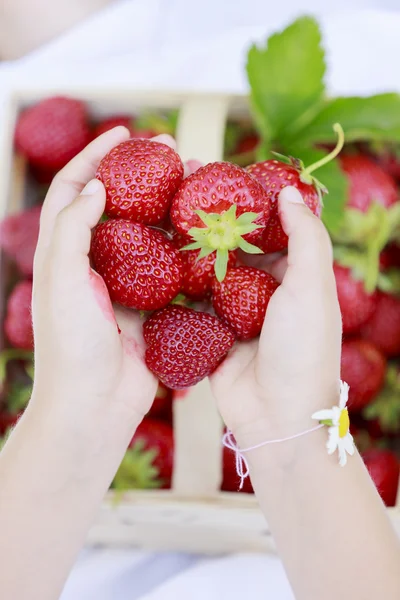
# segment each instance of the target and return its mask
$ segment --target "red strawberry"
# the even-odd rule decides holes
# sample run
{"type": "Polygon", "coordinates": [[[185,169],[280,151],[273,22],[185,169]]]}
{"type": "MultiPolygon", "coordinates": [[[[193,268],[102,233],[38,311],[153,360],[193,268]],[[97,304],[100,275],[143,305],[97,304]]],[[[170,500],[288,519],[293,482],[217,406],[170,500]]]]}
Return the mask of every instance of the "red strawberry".
{"type": "Polygon", "coordinates": [[[333,267],[335,276],[339,303],[342,315],[343,331],[345,335],[359,331],[362,325],[370,319],[376,309],[377,303],[377,293],[369,294],[365,291],[363,282],[355,279],[350,268],[345,267],[335,262],[333,267]]]}
{"type": "Polygon", "coordinates": [[[155,398],[151,407],[147,415],[148,417],[171,421],[172,419],[172,391],[160,382],[158,386],[155,398]]]}
{"type": "Polygon", "coordinates": [[[4,328],[7,338],[14,347],[29,350],[33,350],[33,334],[31,310],[32,296],[32,282],[28,281],[22,281],[15,286],[8,300],[7,307],[7,311],[4,323],[4,328]]]}
{"type": "Polygon", "coordinates": [[[389,357],[400,355],[400,298],[391,295],[383,292],[377,292],[377,300],[375,310],[371,317],[363,327],[361,331],[361,336],[370,341],[384,354],[389,357]]]}
{"type": "Polygon", "coordinates": [[[0,411],[0,437],[3,437],[9,430],[15,426],[22,414],[21,412],[16,414],[5,411],[0,411]]]}
{"type": "Polygon", "coordinates": [[[365,340],[359,339],[343,340],[341,362],[341,378],[348,383],[350,387],[349,396],[349,408],[354,411],[358,411],[368,404],[375,398],[382,388],[385,380],[386,360],[379,350],[371,343],[365,340]]]}
{"type": "Polygon", "coordinates": [[[112,129],[118,126],[123,126],[127,128],[133,137],[134,123],[132,117],[126,116],[113,116],[105,119],[96,124],[93,130],[92,137],[95,138],[112,129]]]}
{"type": "Polygon", "coordinates": [[[396,502],[399,479],[399,463],[395,454],[388,450],[374,448],[365,451],[361,455],[372,479],[383,501],[387,507],[395,506],[396,502]]]}
{"type": "Polygon", "coordinates": [[[230,163],[217,162],[202,166],[184,180],[173,200],[170,214],[172,223],[177,231],[183,235],[193,238],[194,242],[187,247],[192,250],[201,249],[200,258],[216,250],[215,272],[218,278],[223,281],[228,263],[229,251],[238,248],[251,253],[262,253],[259,249],[251,245],[259,242],[268,220],[270,210],[269,201],[261,185],[241,167],[230,163]]]}
{"type": "Polygon", "coordinates": [[[398,182],[400,181],[400,158],[398,154],[398,149],[397,152],[391,152],[389,151],[379,156],[377,161],[378,163],[384,171],[398,182]]]}
{"type": "Polygon", "coordinates": [[[138,427],[113,482],[113,487],[118,490],[160,488],[170,488],[173,468],[174,444],[172,427],[167,423],[146,417],[138,427]]]}
{"type": "MultiPolygon", "coordinates": [[[[198,300],[203,300],[210,296],[212,283],[215,278],[215,268],[216,254],[212,253],[202,258],[198,258],[198,250],[186,250],[181,252],[183,262],[184,274],[182,289],[182,293],[191,298],[198,300]]],[[[182,248],[190,243],[190,239],[177,233],[175,233],[173,240],[177,248],[182,248]]],[[[228,268],[235,266],[237,255],[236,251],[230,251],[228,258],[228,268]]]]}
{"type": "Polygon", "coordinates": [[[301,194],[305,203],[316,216],[320,217],[322,209],[321,194],[320,189],[323,188],[317,186],[314,181],[309,182],[304,176],[303,171],[301,166],[289,165],[275,159],[250,165],[247,169],[263,186],[270,200],[272,208],[270,220],[263,234],[260,247],[266,253],[273,253],[286,249],[288,244],[288,239],[282,228],[278,212],[278,196],[282,189],[288,186],[293,186],[297,188],[301,194]]]}
{"type": "Polygon", "coordinates": [[[184,170],[182,162],[177,153],[167,145],[149,140],[131,139],[120,144],[111,150],[102,160],[99,165],[96,176],[105,186],[107,197],[105,212],[110,217],[120,217],[149,225],[158,225],[166,216],[172,200],[183,178],[184,170]]]}
{"type": "Polygon", "coordinates": [[[350,186],[347,205],[349,208],[353,208],[366,213],[373,203],[378,203],[385,207],[389,207],[397,202],[398,198],[398,194],[395,181],[378,165],[367,156],[360,154],[354,155],[350,154],[341,156],[341,167],[348,177],[350,186]]]}
{"type": "Polygon", "coordinates": [[[165,385],[172,389],[179,389],[194,385],[212,373],[223,360],[234,342],[234,337],[231,331],[214,316],[176,305],[167,307],[151,316],[144,324],[143,329],[144,339],[148,346],[145,356],[145,360],[148,367],[165,385]]]}
{"type": "Polygon", "coordinates": [[[111,219],[98,225],[94,231],[92,239],[91,252],[95,269],[103,278],[107,286],[111,300],[129,308],[135,308],[139,310],[154,310],[166,306],[180,291],[183,279],[183,265],[180,253],[163,234],[144,225],[121,219],[111,219]]]}
{"type": "Polygon", "coordinates": [[[0,223],[0,247],[8,257],[15,261],[22,274],[28,276],[32,276],[33,272],[33,261],[39,233],[39,227],[41,207],[37,206],[25,210],[17,214],[8,216],[0,223]]]}
{"type": "Polygon", "coordinates": [[[244,340],[253,338],[259,335],[263,325],[268,304],[271,297],[280,284],[269,274],[264,271],[252,267],[238,266],[228,270],[223,282],[214,281],[213,288],[213,307],[218,317],[230,327],[238,339],[244,340]]]}
{"type": "Polygon", "coordinates": [[[20,116],[16,127],[15,142],[18,149],[27,156],[29,162],[39,167],[56,171],[62,168],[78,153],[86,146],[90,139],[90,132],[87,120],[87,112],[84,102],[65,97],[53,97],[44,100],[24,111],[20,116]]]}
{"type": "Polygon", "coordinates": [[[260,141],[260,138],[258,134],[254,132],[249,132],[240,138],[235,150],[235,154],[249,153],[255,150],[258,145],[260,141]]]}

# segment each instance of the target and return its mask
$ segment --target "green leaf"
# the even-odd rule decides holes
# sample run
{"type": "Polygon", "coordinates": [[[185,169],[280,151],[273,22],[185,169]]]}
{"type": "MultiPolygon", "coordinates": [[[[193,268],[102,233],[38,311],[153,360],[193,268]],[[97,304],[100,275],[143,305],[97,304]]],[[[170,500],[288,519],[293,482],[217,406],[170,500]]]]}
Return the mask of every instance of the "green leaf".
{"type": "Polygon", "coordinates": [[[311,122],[306,124],[302,131],[297,133],[297,141],[309,145],[321,142],[335,142],[335,135],[331,126],[338,121],[343,128],[347,143],[359,140],[388,141],[400,141],[400,95],[393,93],[388,93],[367,97],[341,97],[326,101],[319,112],[315,116],[311,122]]]}
{"type": "Polygon", "coordinates": [[[324,93],[324,81],[325,67],[324,52],[321,46],[321,34],[317,23],[312,17],[300,17],[284,30],[274,34],[269,38],[265,47],[252,46],[248,52],[247,72],[251,90],[250,98],[256,121],[263,137],[267,139],[276,139],[291,134],[311,121],[318,110],[324,93]]]}
{"type": "Polygon", "coordinates": [[[251,244],[242,238],[240,238],[238,242],[239,246],[240,249],[245,252],[251,254],[261,254],[263,253],[261,249],[256,246],[251,244]]]}
{"type": "Polygon", "coordinates": [[[202,247],[197,257],[196,262],[199,260],[208,256],[216,250],[212,249],[214,248],[202,247]]]}
{"type": "Polygon", "coordinates": [[[245,212],[247,213],[243,213],[237,218],[236,223],[237,225],[242,226],[252,224],[258,218],[259,214],[254,212],[245,212]]]}
{"type": "Polygon", "coordinates": [[[215,270],[216,277],[219,282],[223,281],[226,275],[229,255],[228,254],[228,250],[218,249],[216,252],[216,259],[214,268],[215,270]]]}
{"type": "MultiPolygon", "coordinates": [[[[342,171],[337,160],[333,160],[316,171],[315,174],[318,179],[328,190],[328,194],[323,197],[324,205],[322,213],[322,219],[329,232],[331,235],[338,231],[342,222],[344,217],[348,191],[348,182],[347,178],[342,171]]],[[[295,145],[297,146],[286,147],[285,151],[291,155],[303,161],[306,166],[313,164],[322,158],[327,153],[321,150],[295,145]]]]}

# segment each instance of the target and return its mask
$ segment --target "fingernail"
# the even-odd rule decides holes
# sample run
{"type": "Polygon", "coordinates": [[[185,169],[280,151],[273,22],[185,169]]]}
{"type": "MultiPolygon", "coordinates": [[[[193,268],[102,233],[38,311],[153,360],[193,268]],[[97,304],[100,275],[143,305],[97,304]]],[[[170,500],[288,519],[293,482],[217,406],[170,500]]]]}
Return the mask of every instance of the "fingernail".
{"type": "Polygon", "coordinates": [[[295,187],[291,186],[285,188],[280,192],[280,196],[282,197],[284,201],[296,204],[304,204],[304,201],[299,191],[295,187]]]}
{"type": "Polygon", "coordinates": [[[98,192],[101,186],[102,185],[100,181],[96,179],[92,179],[92,180],[88,182],[81,192],[80,196],[85,195],[92,195],[98,192]]]}
{"type": "Polygon", "coordinates": [[[150,139],[153,141],[165,144],[166,145],[175,150],[176,148],[176,142],[175,140],[171,135],[167,134],[161,134],[157,136],[150,139]]]}

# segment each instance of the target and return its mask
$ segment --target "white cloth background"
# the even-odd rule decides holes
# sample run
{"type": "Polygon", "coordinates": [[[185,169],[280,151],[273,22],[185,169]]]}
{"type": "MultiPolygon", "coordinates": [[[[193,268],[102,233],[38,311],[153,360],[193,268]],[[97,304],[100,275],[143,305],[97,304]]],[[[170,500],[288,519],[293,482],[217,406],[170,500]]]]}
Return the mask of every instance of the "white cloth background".
{"type": "MultiPolygon", "coordinates": [[[[283,26],[298,14],[315,14],[321,22],[330,65],[328,83],[331,94],[366,94],[393,90],[400,91],[400,70],[394,66],[400,53],[400,12],[394,12],[399,0],[308,0],[273,3],[262,0],[205,0],[196,3],[186,0],[121,0],[45,47],[18,61],[0,64],[0,103],[13,88],[84,83],[88,85],[127,85],[150,89],[157,88],[203,90],[244,91],[246,87],[243,67],[247,48],[252,40],[262,40],[272,31],[283,26]]],[[[242,600],[244,596],[252,599],[293,600],[281,563],[274,557],[246,555],[213,559],[177,554],[160,554],[131,550],[83,550],[62,596],[62,600],[174,600],[181,598],[216,600],[242,600]]]]}

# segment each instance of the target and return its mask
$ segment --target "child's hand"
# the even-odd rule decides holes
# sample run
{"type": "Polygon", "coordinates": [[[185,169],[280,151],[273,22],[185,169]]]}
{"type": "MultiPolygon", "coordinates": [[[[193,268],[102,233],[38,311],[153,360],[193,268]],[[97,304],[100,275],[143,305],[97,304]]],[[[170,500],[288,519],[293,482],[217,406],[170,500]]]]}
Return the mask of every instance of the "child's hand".
{"type": "MultiPolygon", "coordinates": [[[[94,414],[111,411],[125,416],[137,424],[150,407],[156,391],[157,380],[147,369],[143,361],[144,350],[141,329],[141,319],[137,313],[119,308],[113,309],[103,280],[91,269],[88,256],[91,239],[91,231],[99,221],[105,207],[105,191],[103,185],[93,178],[100,159],[112,148],[129,137],[126,128],[118,127],[96,139],[58,174],[52,184],[42,208],[40,233],[34,268],[33,317],[35,345],[35,368],[34,401],[51,398],[50,408],[56,406],[72,415],[94,414]]],[[[159,140],[173,146],[173,140],[168,136],[160,136],[159,140]]]]}
{"type": "Polygon", "coordinates": [[[339,390],[341,341],[341,318],[332,266],[332,254],[330,240],[323,225],[304,204],[298,191],[294,188],[286,188],[280,195],[280,214],[285,231],[289,237],[288,259],[284,258],[267,268],[282,283],[271,299],[260,339],[239,345],[212,377],[212,385],[222,416],[242,447],[253,445],[269,439],[287,436],[300,432],[316,424],[311,419],[311,414],[317,410],[337,403],[339,390]]]}

